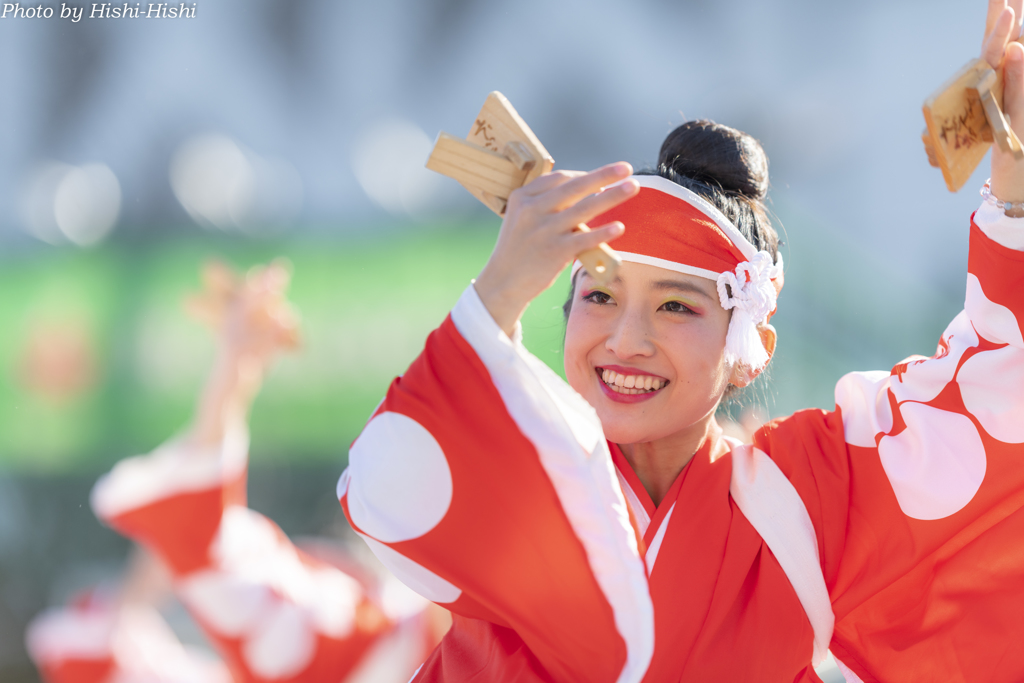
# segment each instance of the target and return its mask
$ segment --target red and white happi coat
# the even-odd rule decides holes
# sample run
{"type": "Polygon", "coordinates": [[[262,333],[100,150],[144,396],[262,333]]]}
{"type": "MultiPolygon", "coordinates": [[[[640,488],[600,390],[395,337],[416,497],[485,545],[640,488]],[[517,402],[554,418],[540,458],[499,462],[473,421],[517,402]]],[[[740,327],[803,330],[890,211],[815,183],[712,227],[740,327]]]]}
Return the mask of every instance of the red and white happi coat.
{"type": "Polygon", "coordinates": [[[716,444],[704,444],[657,509],[617,449],[606,442],[594,411],[552,371],[499,329],[470,286],[404,376],[396,379],[354,446],[337,490],[347,517],[383,562],[414,590],[454,612],[454,627],[422,667],[414,681],[816,681],[812,665],[830,647],[849,681],[1024,681],[1024,388],[1024,221],[1005,218],[986,204],[972,219],[965,310],[946,328],[935,357],[910,359],[887,372],[849,374],[837,383],[835,411],[807,410],[764,426],[751,446],[732,445],[730,454],[711,460],[716,444]]]}

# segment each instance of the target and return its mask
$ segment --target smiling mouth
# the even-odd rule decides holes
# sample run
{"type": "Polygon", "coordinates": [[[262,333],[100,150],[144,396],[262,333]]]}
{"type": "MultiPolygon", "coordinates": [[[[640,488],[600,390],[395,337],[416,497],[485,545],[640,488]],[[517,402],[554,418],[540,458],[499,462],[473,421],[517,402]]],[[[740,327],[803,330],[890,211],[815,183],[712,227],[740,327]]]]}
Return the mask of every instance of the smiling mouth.
{"type": "Polygon", "coordinates": [[[595,369],[599,378],[611,391],[622,394],[631,395],[650,394],[660,390],[669,384],[669,380],[649,375],[626,375],[599,367],[595,369]]]}

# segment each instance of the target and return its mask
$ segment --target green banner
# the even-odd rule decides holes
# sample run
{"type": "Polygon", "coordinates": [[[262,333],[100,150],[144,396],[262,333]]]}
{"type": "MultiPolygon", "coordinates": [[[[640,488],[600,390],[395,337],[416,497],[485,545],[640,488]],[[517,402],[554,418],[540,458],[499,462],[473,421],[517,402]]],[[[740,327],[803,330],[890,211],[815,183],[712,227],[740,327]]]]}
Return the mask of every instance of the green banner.
{"type": "MultiPolygon", "coordinates": [[[[205,259],[220,258],[240,269],[283,255],[295,266],[290,296],[302,315],[303,347],[276,363],[252,412],[252,450],[254,459],[337,460],[340,468],[348,446],[396,376],[402,373],[484,263],[495,241],[497,225],[469,225],[456,228],[421,227],[386,231],[385,235],[260,242],[198,236],[131,246],[116,243],[91,250],[52,249],[0,263],[0,469],[43,472],[102,469],[122,457],[149,450],[186,426],[214,351],[211,333],[184,313],[181,301],[199,288],[199,270],[205,259]]],[[[560,372],[563,326],[560,308],[567,291],[567,274],[530,307],[524,320],[526,346],[560,372]]]]}

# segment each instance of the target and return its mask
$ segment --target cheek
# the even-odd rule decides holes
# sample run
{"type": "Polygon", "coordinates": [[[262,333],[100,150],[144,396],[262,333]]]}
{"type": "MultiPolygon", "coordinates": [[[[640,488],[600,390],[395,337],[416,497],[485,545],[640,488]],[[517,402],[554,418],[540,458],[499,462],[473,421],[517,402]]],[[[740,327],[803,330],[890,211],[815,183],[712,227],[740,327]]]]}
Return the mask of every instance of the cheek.
{"type": "Polygon", "coordinates": [[[588,356],[593,349],[600,344],[602,338],[600,329],[593,317],[580,313],[575,306],[571,311],[566,323],[566,331],[564,349],[564,367],[568,384],[578,391],[589,374],[589,367],[588,356]]]}
{"type": "Polygon", "coordinates": [[[676,399],[686,403],[694,401],[704,402],[717,399],[724,391],[728,383],[729,371],[724,362],[724,351],[728,320],[725,316],[709,316],[698,323],[665,329],[661,346],[678,375],[677,390],[684,394],[676,399]]]}

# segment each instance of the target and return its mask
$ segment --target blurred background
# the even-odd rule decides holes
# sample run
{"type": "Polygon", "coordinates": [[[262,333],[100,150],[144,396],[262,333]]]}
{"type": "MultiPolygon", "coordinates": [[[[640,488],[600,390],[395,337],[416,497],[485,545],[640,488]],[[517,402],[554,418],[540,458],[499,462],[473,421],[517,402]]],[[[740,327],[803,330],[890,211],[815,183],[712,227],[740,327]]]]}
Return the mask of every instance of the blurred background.
{"type": "MultiPolygon", "coordinates": [[[[664,134],[686,119],[707,117],[750,132],[762,141],[772,162],[772,208],[781,222],[788,276],[775,323],[780,340],[770,379],[744,397],[745,406],[774,417],[805,407],[833,408],[833,383],[851,369],[886,369],[913,352],[930,356],[945,325],[963,305],[969,213],[977,207],[987,160],[962,192],[952,196],[923,153],[921,102],[979,49],[986,2],[899,0],[825,3],[808,0],[677,0],[484,3],[470,0],[197,0],[195,19],[90,19],[0,19],[0,681],[37,681],[23,649],[23,629],[34,613],[120,568],[128,544],[94,520],[87,495],[95,478],[122,457],[150,450],[184,426],[213,351],[207,332],[183,313],[180,300],[198,287],[199,266],[213,256],[242,268],[283,254],[295,265],[292,293],[304,320],[304,349],[277,365],[252,413],[252,504],[294,534],[341,534],[345,526],[333,492],[351,442],[395,375],[401,373],[486,259],[500,223],[456,183],[422,168],[438,130],[464,135],[490,90],[502,90],[556,158],[556,167],[586,169],[621,158],[641,167],[653,163],[664,134]]],[[[526,344],[554,368],[560,369],[562,280],[527,312],[526,344]]]]}

